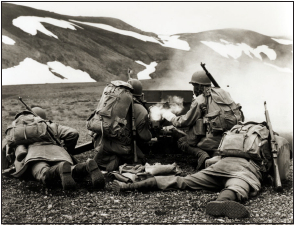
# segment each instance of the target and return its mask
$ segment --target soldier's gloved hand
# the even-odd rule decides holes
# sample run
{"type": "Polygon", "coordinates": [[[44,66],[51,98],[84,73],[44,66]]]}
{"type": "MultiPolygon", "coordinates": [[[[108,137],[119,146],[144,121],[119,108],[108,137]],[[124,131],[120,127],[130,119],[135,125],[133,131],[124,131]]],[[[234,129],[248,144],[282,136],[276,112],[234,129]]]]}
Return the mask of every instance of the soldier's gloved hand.
{"type": "Polygon", "coordinates": [[[166,119],[167,121],[171,122],[171,120],[175,117],[177,116],[168,110],[165,110],[163,114],[162,113],[162,117],[166,119]]]}

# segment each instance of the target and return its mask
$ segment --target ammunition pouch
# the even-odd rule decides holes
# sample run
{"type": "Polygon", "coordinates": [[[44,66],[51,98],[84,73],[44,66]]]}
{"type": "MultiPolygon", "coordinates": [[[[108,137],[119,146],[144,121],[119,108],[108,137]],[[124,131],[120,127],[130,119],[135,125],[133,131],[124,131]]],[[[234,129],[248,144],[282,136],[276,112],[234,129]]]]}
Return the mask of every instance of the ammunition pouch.
{"type": "Polygon", "coordinates": [[[203,118],[201,118],[197,120],[195,125],[194,128],[194,134],[196,135],[205,136],[206,134],[206,124],[204,124],[203,118]]]}

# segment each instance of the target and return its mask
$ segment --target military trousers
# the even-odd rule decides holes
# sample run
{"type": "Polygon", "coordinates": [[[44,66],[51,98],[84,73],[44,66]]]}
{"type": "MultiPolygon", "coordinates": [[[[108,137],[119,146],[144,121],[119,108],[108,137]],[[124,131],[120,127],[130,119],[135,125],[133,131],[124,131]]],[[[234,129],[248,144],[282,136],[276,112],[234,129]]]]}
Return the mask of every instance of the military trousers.
{"type": "Polygon", "coordinates": [[[249,184],[243,180],[238,178],[221,177],[207,174],[203,173],[203,170],[191,175],[187,175],[186,177],[172,176],[155,176],[156,182],[157,180],[157,185],[160,190],[179,189],[201,190],[218,191],[227,190],[231,190],[235,192],[239,201],[243,200],[248,199],[250,188],[249,184]]]}
{"type": "Polygon", "coordinates": [[[32,162],[31,167],[31,173],[33,177],[37,180],[41,182],[43,181],[45,176],[45,172],[51,167],[63,162],[52,162],[42,161],[38,161],[36,162],[32,162]]]}

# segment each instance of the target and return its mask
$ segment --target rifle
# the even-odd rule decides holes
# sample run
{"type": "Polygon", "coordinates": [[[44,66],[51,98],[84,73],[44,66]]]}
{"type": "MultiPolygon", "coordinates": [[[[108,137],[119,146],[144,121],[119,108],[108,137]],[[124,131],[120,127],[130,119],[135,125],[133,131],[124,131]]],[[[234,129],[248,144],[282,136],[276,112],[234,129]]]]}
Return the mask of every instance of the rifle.
{"type": "Polygon", "coordinates": [[[132,79],[130,75],[131,75],[133,71],[131,70],[133,69],[128,68],[127,73],[128,77],[128,81],[132,79]]]}
{"type": "MultiPolygon", "coordinates": [[[[65,148],[64,144],[58,139],[58,136],[57,138],[50,126],[45,126],[47,127],[47,131],[51,139],[55,141],[58,145],[65,148]]],[[[19,99],[26,108],[27,110],[31,112],[34,116],[39,117],[27,104],[26,106],[26,102],[25,104],[20,96],[19,99]]]]}
{"type": "MultiPolygon", "coordinates": [[[[132,105],[131,103],[132,111],[132,133],[134,148],[134,162],[137,163],[138,161],[137,151],[136,140],[136,129],[135,124],[134,109],[134,99],[132,99],[132,105]]],[[[131,76],[132,70],[128,68],[128,76],[129,80],[131,79],[130,74],[131,76]]]]}
{"type": "Polygon", "coordinates": [[[95,147],[94,146],[92,141],[88,141],[90,142],[87,142],[78,146],[77,145],[73,151],[71,151],[71,154],[74,155],[80,154],[87,151],[91,150],[95,147]]]}
{"type": "Polygon", "coordinates": [[[271,124],[269,115],[266,104],[266,100],[264,103],[265,111],[265,115],[268,128],[269,128],[271,140],[271,149],[273,161],[274,175],[274,183],[275,189],[276,191],[280,191],[282,190],[282,186],[279,172],[278,168],[277,157],[277,144],[273,129],[272,128],[272,124],[271,124]]]}
{"type": "Polygon", "coordinates": [[[202,63],[201,61],[201,66],[206,73],[206,74],[210,80],[214,85],[216,87],[220,88],[220,87],[216,81],[213,77],[207,70],[205,67],[205,63],[202,63]]]}

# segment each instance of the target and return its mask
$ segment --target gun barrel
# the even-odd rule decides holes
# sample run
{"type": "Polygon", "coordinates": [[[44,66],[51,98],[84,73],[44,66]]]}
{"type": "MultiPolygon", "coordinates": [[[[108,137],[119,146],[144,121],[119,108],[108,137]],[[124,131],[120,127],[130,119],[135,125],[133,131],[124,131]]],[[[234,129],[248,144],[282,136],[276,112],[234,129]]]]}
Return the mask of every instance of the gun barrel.
{"type": "Polygon", "coordinates": [[[38,116],[27,104],[23,101],[21,97],[19,97],[20,102],[26,107],[26,109],[30,111],[34,116],[38,117],[38,116]]]}
{"type": "Polygon", "coordinates": [[[217,82],[214,78],[208,71],[205,67],[205,63],[202,63],[201,61],[201,66],[204,70],[206,73],[206,74],[213,84],[214,86],[220,88],[219,84],[217,82]]]}

